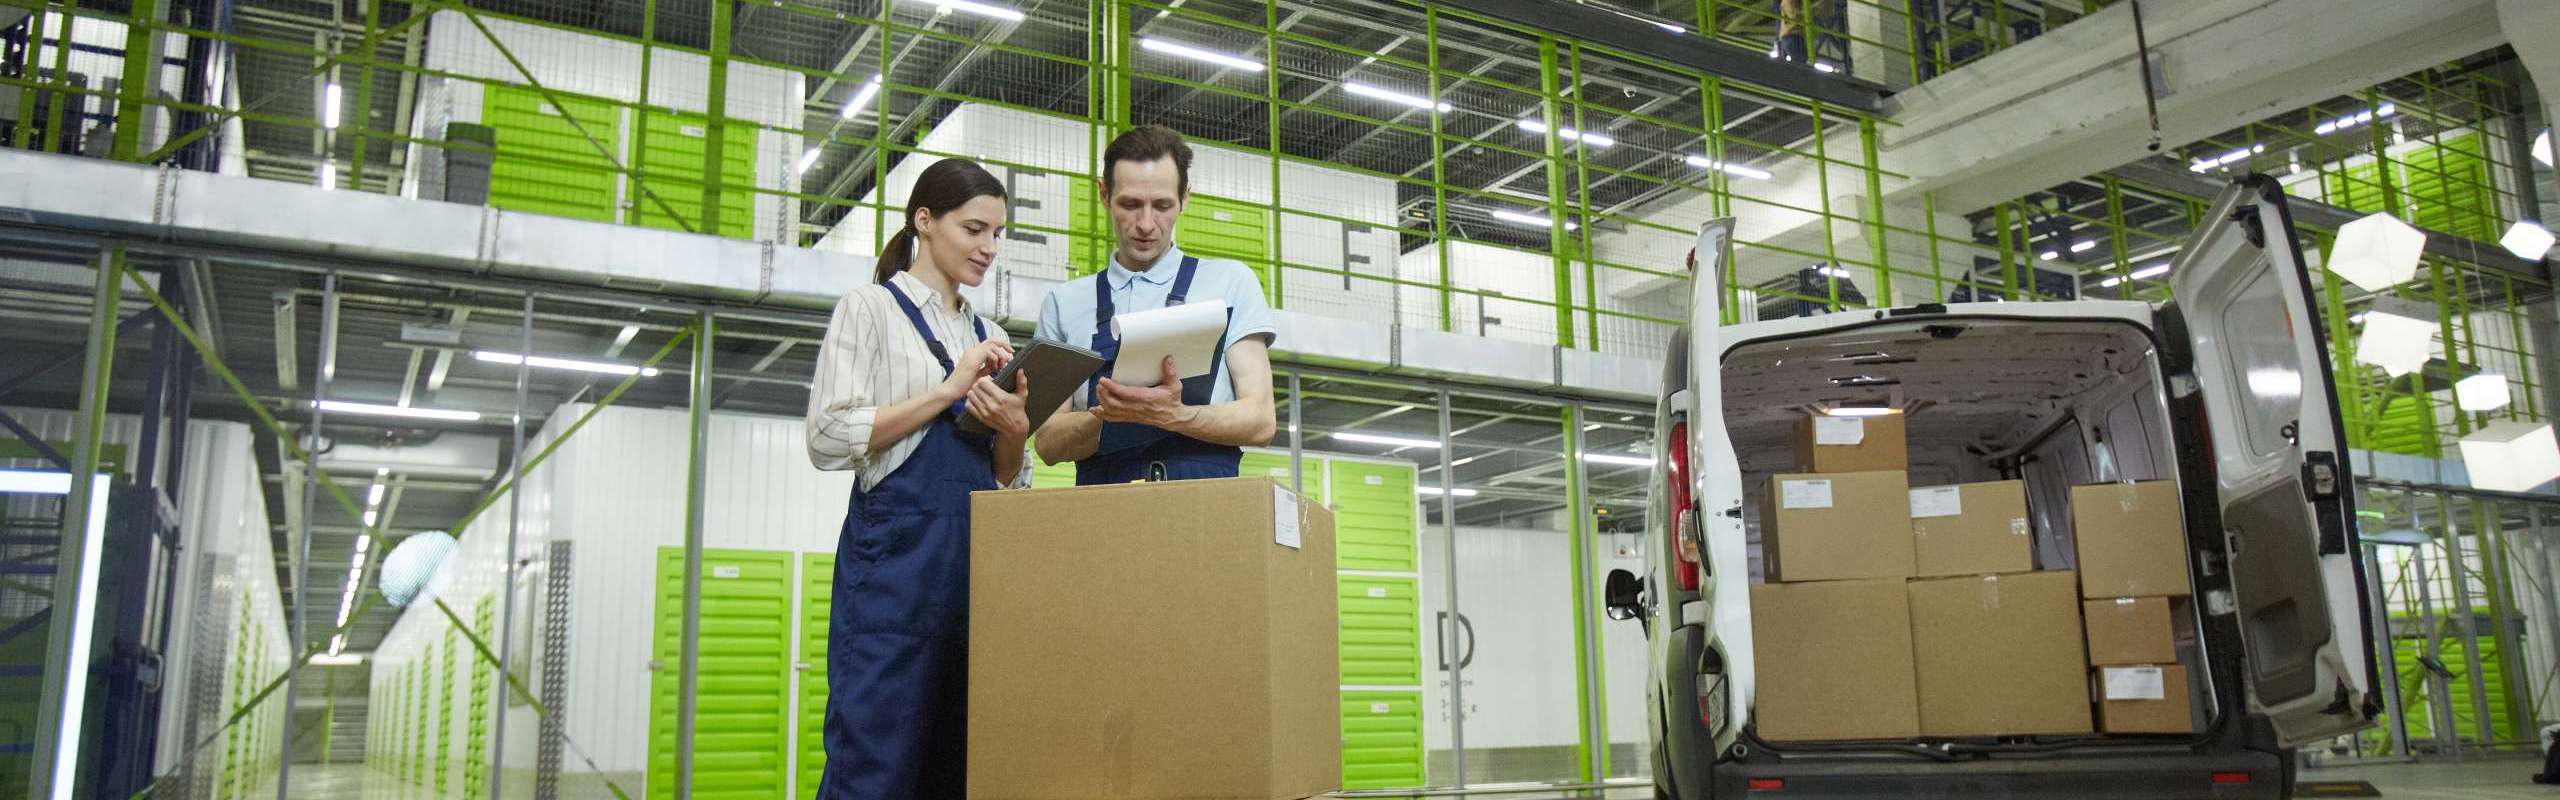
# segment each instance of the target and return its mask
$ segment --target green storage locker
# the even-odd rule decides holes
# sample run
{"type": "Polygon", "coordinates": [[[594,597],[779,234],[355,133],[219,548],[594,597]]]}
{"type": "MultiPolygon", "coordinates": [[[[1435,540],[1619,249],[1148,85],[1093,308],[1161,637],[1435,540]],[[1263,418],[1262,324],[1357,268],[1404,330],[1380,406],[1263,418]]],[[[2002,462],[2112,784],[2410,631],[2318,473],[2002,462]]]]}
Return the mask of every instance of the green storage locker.
{"type": "MultiPolygon", "coordinates": [[[[492,670],[483,665],[475,665],[472,670],[468,693],[468,701],[463,794],[466,800],[481,800],[487,793],[487,752],[492,682],[492,670]]],[[[476,603],[473,620],[473,631],[485,644],[492,636],[495,600],[493,593],[484,593],[476,603]]]]}
{"type": "Polygon", "coordinates": [[[828,688],[827,661],[834,558],[830,554],[808,553],[801,555],[800,635],[799,712],[796,733],[798,788],[794,795],[803,798],[815,797],[823,773],[825,756],[823,734],[828,688]]]}
{"type": "MultiPolygon", "coordinates": [[[[440,796],[448,790],[451,754],[450,744],[453,731],[453,671],[456,665],[457,650],[461,647],[459,628],[448,627],[444,638],[440,677],[432,690],[436,722],[433,737],[429,746],[433,784],[440,796]]],[[[462,659],[465,664],[471,663],[471,659],[462,659]]]]}
{"type": "MultiPolygon", "coordinates": [[[[702,198],[709,118],[695,113],[640,112],[646,130],[636,161],[646,180],[631,180],[625,186],[625,198],[631,209],[633,223],[646,227],[702,232],[702,198]]],[[[720,236],[743,239],[752,237],[755,192],[745,187],[756,183],[755,144],[758,129],[752,124],[733,121],[726,126],[723,143],[720,236]]]]}
{"type": "Polygon", "coordinates": [[[620,110],[608,102],[553,93],[561,102],[555,106],[535,89],[499,84],[485,85],[482,123],[492,129],[497,141],[490,177],[490,205],[498,208],[597,221],[617,221],[614,204],[617,175],[615,161],[622,157],[620,110]],[[574,114],[575,126],[562,112],[574,114]]]}
{"type": "MultiPolygon", "coordinates": [[[[783,798],[792,725],[786,713],[791,671],[790,619],[795,553],[725,549],[703,551],[693,798],[783,798]]],[[[684,555],[682,547],[659,548],[654,658],[661,667],[653,672],[647,797],[673,799],[682,624],[684,555]]]]}
{"type": "Polygon", "coordinates": [[[1344,691],[1341,698],[1343,719],[1344,789],[1351,790],[1413,787],[1424,784],[1423,693],[1418,689],[1410,691],[1344,691]]]}
{"type": "MultiPolygon", "coordinates": [[[[1249,450],[1243,454],[1240,464],[1240,477],[1268,477],[1285,487],[1291,484],[1291,459],[1285,451],[1249,450]]],[[[1300,490],[1320,502],[1325,500],[1323,476],[1325,459],[1309,453],[1302,458],[1300,490]]]]}
{"type": "Polygon", "coordinates": [[[1204,257],[1226,258],[1241,261],[1252,269],[1268,297],[1270,290],[1267,247],[1272,228],[1269,210],[1256,204],[1194,193],[1176,227],[1176,243],[1188,254],[1204,257]]]}
{"type": "Polygon", "coordinates": [[[408,774],[410,783],[425,786],[429,764],[428,754],[432,720],[431,691],[438,678],[435,666],[438,649],[431,644],[418,664],[418,675],[414,687],[414,731],[411,741],[411,754],[408,774]]]}
{"type": "Polygon", "coordinates": [[[1418,686],[1422,685],[1419,579],[1413,578],[1342,575],[1338,579],[1340,626],[1341,684],[1358,686],[1418,686]]]}
{"type": "Polygon", "coordinates": [[[1342,459],[1329,460],[1328,501],[1336,513],[1338,567],[1345,570],[1418,573],[1417,528],[1415,494],[1416,470],[1411,464],[1388,464],[1342,459]]]}

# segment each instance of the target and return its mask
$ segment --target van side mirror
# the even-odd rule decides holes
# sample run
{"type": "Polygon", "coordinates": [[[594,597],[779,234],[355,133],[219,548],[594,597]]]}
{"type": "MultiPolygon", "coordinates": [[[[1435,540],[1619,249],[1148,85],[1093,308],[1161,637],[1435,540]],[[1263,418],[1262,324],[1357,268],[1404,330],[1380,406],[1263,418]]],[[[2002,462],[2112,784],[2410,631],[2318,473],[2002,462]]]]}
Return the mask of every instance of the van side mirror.
{"type": "Polygon", "coordinates": [[[1604,603],[1606,616],[1614,620],[1642,619],[1644,614],[1642,599],[1645,582],[1627,569],[1613,569],[1607,577],[1604,589],[1604,603]]]}

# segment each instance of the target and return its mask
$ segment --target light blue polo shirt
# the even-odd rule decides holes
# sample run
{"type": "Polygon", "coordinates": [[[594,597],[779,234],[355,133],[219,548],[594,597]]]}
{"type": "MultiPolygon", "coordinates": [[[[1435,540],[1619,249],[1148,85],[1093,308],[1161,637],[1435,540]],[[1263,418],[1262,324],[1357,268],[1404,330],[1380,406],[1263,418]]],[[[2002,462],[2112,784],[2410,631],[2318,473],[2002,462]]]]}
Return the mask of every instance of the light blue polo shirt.
{"type": "MultiPolygon", "coordinates": [[[[1185,255],[1178,246],[1170,248],[1149,270],[1134,273],[1122,267],[1115,252],[1106,271],[1073,279],[1052,289],[1045,298],[1035,335],[1080,346],[1090,346],[1096,326],[1095,280],[1108,280],[1116,315],[1164,307],[1185,255]]],[[[1197,268],[1185,302],[1223,300],[1232,310],[1225,338],[1230,345],[1248,336],[1263,335],[1267,345],[1276,338],[1276,329],[1257,276],[1243,263],[1229,259],[1203,258],[1197,268]]],[[[1231,402],[1237,397],[1223,358],[1218,360],[1211,402],[1231,402]]],[[[1079,391],[1070,407],[1081,409],[1085,406],[1085,392],[1079,391]]]]}

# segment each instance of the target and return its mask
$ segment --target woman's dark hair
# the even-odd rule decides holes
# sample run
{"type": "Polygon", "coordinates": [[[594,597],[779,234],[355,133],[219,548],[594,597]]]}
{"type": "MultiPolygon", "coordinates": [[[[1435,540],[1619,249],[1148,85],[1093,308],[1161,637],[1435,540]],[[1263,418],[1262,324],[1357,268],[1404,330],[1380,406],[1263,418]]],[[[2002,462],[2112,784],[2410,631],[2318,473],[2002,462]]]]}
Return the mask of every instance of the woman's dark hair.
{"type": "Polygon", "coordinates": [[[911,266],[917,237],[914,221],[917,210],[929,210],[936,215],[946,214],[979,197],[990,196],[1007,199],[1004,185],[980,165],[967,159],[946,158],[925,167],[910,192],[910,199],[902,218],[902,228],[888,239],[877,260],[875,282],[884,283],[911,266]]]}

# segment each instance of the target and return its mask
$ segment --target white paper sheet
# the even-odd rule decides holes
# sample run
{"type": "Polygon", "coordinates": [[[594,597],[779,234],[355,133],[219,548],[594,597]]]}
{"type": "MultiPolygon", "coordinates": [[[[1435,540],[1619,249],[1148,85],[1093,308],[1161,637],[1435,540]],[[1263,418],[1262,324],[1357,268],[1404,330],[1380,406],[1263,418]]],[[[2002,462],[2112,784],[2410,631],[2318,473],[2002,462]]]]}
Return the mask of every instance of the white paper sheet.
{"type": "Polygon", "coordinates": [[[1284,487],[1274,486],[1273,525],[1276,543],[1292,549],[1300,549],[1302,543],[1299,514],[1299,506],[1296,495],[1284,487]]]}
{"type": "Polygon", "coordinates": [[[1916,487],[1909,490],[1909,516],[1916,519],[1955,516],[1962,514],[1961,493],[1957,486],[1916,487]]]}
{"type": "Polygon", "coordinates": [[[2111,667],[2104,669],[2104,694],[2106,700],[2162,700],[2165,696],[2162,672],[2158,667],[2111,667]]]}
{"type": "Polygon", "coordinates": [[[1832,483],[1829,479],[1781,480],[1781,507],[1787,509],[1827,509],[1833,506],[1832,483]]]}
{"type": "Polygon", "coordinates": [[[1864,429],[1863,420],[1855,417],[1816,416],[1814,420],[1814,439],[1817,446],[1853,446],[1863,443],[1864,429]]]}
{"type": "Polygon", "coordinates": [[[1228,305],[1223,301],[1207,300],[1113,316],[1112,326],[1121,343],[1110,379],[1127,386],[1153,386],[1162,381],[1162,360],[1169,355],[1173,357],[1176,377],[1185,379],[1210,374],[1214,368],[1213,356],[1228,322],[1228,305]]]}

